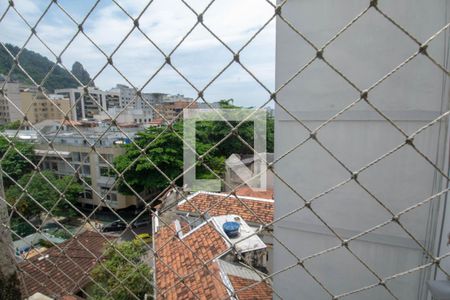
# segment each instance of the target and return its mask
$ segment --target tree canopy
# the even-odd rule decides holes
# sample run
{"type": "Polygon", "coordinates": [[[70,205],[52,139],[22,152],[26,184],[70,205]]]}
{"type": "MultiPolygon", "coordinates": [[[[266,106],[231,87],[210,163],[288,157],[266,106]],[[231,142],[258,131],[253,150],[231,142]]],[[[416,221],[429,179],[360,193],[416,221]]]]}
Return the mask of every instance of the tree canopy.
{"type": "Polygon", "coordinates": [[[47,210],[52,209],[52,214],[58,216],[73,216],[76,214],[69,202],[73,204],[75,203],[79,195],[83,190],[82,186],[77,182],[73,180],[71,176],[65,176],[59,179],[52,171],[44,171],[37,173],[28,173],[22,176],[17,182],[24,188],[28,183],[26,195],[24,194],[19,186],[13,185],[7,190],[6,195],[7,201],[13,205],[18,200],[16,208],[20,213],[26,217],[38,216],[45,211],[35,202],[39,203],[47,210]],[[60,199],[60,192],[64,192],[64,196],[67,201],[60,199]]]}
{"type": "Polygon", "coordinates": [[[20,128],[21,126],[21,122],[20,120],[16,120],[16,121],[9,122],[2,125],[0,125],[0,131],[9,129],[12,130],[16,130],[20,128]]]}
{"type": "Polygon", "coordinates": [[[146,245],[140,241],[135,240],[131,241],[125,242],[116,245],[117,250],[110,246],[105,253],[105,259],[102,266],[98,264],[91,272],[92,278],[98,284],[92,284],[89,293],[93,299],[101,300],[105,299],[114,299],[123,300],[132,298],[129,291],[134,293],[139,299],[144,299],[146,293],[151,297],[152,291],[152,287],[150,283],[152,279],[152,272],[149,266],[142,259],[146,252],[146,245]],[[120,281],[113,277],[110,273],[114,274],[120,281]],[[104,290],[111,292],[108,296],[104,290]],[[119,254],[120,252],[124,257],[119,254]],[[103,289],[98,286],[99,284],[103,289]]]}
{"type": "MultiPolygon", "coordinates": [[[[34,154],[33,145],[30,143],[23,142],[18,140],[11,140],[15,147],[12,147],[7,139],[3,137],[0,137],[0,163],[2,170],[10,176],[15,180],[17,180],[25,174],[33,169],[33,166],[23,157],[27,157],[31,162],[35,162],[35,158],[34,154]]],[[[12,181],[6,177],[8,176],[3,176],[4,183],[5,187],[11,185],[12,181]]]]}
{"type": "MultiPolygon", "coordinates": [[[[161,171],[172,180],[183,173],[183,121],[178,121],[168,128],[158,128],[152,127],[138,134],[135,140],[136,144],[142,149],[146,148],[145,155],[133,144],[126,145],[126,152],[114,161],[116,169],[120,172],[127,170],[124,174],[124,180],[137,192],[147,191],[151,193],[158,193],[167,187],[170,181],[162,175],[161,171]]],[[[235,135],[231,135],[204,157],[204,163],[218,175],[223,177],[225,170],[225,160],[232,154],[252,154],[252,150],[235,135]]],[[[201,156],[229,134],[230,128],[225,122],[211,121],[196,122],[196,152],[201,156]]],[[[251,146],[253,146],[253,121],[242,123],[236,133],[251,146]]],[[[196,172],[197,179],[216,179],[216,176],[203,165],[198,162],[196,172]]],[[[267,144],[268,152],[273,152],[273,119],[267,118],[267,144]]],[[[130,194],[131,192],[127,185],[122,181],[119,185],[119,190],[123,193],[130,194]]],[[[231,100],[221,102],[221,108],[240,108],[233,105],[231,100]]],[[[240,122],[230,122],[232,126],[236,126],[240,122]]],[[[177,184],[181,184],[181,177],[177,184]]]]}

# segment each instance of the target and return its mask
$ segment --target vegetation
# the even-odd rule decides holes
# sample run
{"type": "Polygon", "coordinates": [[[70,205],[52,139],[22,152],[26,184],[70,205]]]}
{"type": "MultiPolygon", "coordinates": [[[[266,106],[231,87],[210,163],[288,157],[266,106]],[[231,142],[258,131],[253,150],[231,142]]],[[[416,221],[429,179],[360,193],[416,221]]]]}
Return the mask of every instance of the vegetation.
{"type": "Polygon", "coordinates": [[[129,291],[133,292],[139,299],[144,299],[146,293],[151,297],[152,289],[150,282],[152,278],[152,272],[150,268],[147,264],[142,262],[142,257],[146,252],[146,245],[140,241],[134,240],[135,241],[124,242],[116,245],[117,250],[110,246],[106,251],[103,266],[97,265],[91,272],[93,280],[99,284],[93,284],[88,292],[92,297],[92,299],[116,299],[120,300],[133,299],[129,291]],[[120,281],[120,282],[110,274],[113,273],[120,281]],[[111,292],[108,296],[104,290],[111,292]],[[120,252],[126,259],[117,253],[120,252]],[[130,260],[133,264],[129,263],[130,260]],[[103,289],[98,286],[100,285],[103,289]]]}
{"type": "MultiPolygon", "coordinates": [[[[9,175],[12,179],[17,180],[27,173],[31,171],[34,167],[23,157],[27,157],[30,161],[35,162],[33,147],[31,143],[22,142],[17,140],[13,140],[14,146],[13,148],[5,137],[0,137],[0,165],[3,171],[9,175]]],[[[12,181],[6,176],[3,177],[5,187],[11,186],[12,181]]]]}
{"type": "Polygon", "coordinates": [[[10,222],[11,229],[16,234],[12,234],[12,238],[13,240],[17,240],[20,238],[17,236],[23,237],[27,236],[31,234],[35,233],[35,230],[32,225],[31,225],[24,220],[20,217],[14,217],[12,218],[11,219],[11,224],[10,222]]]}
{"type": "Polygon", "coordinates": [[[22,176],[17,182],[23,187],[28,184],[26,194],[23,193],[19,186],[13,185],[7,190],[6,195],[7,200],[10,204],[14,204],[18,200],[16,208],[20,213],[26,217],[38,216],[45,211],[35,202],[39,203],[47,210],[52,209],[52,214],[56,216],[75,216],[76,213],[68,202],[73,204],[77,201],[78,196],[83,190],[82,186],[75,181],[71,182],[72,176],[65,176],[61,178],[57,178],[51,171],[43,171],[35,174],[33,178],[33,173],[28,173],[22,176]],[[67,201],[60,200],[60,191],[64,191],[64,196],[67,201]]]}
{"type": "MultiPolygon", "coordinates": [[[[162,175],[160,170],[172,180],[183,172],[183,143],[181,139],[183,135],[183,122],[177,122],[165,132],[165,128],[150,128],[143,132],[139,133],[135,141],[140,148],[144,148],[150,145],[145,152],[145,155],[141,155],[141,151],[133,144],[126,145],[126,153],[116,158],[114,162],[115,166],[120,173],[127,169],[124,175],[124,180],[137,192],[147,191],[151,193],[158,193],[168,186],[169,180],[162,175]],[[132,164],[136,159],[136,163],[132,164]]],[[[251,154],[252,150],[236,136],[232,135],[205,156],[204,163],[220,176],[224,175],[225,160],[232,154],[251,154]]],[[[206,121],[196,123],[196,150],[199,155],[204,154],[216,144],[229,134],[231,128],[224,122],[206,121]]],[[[245,122],[238,129],[239,136],[251,146],[253,146],[253,122],[245,122]]],[[[272,118],[267,119],[267,142],[268,152],[273,152],[273,128],[274,123],[272,118]]],[[[196,171],[197,178],[206,179],[217,178],[207,168],[198,163],[196,171]]],[[[239,108],[232,104],[232,100],[225,100],[221,102],[221,108],[239,108]]],[[[128,194],[132,193],[129,188],[123,181],[119,185],[119,190],[123,193],[128,194]]],[[[235,127],[239,122],[229,122],[235,127]]],[[[176,184],[181,184],[182,179],[176,184]]]]}
{"type": "MultiPolygon", "coordinates": [[[[53,67],[55,63],[51,61],[47,58],[39,54],[24,48],[19,57],[18,61],[23,68],[36,83],[40,84],[47,74],[53,67]]],[[[55,89],[76,87],[79,85],[76,81],[65,69],[58,65],[55,68],[42,86],[52,93],[55,89]]],[[[7,75],[14,65],[14,61],[8,53],[3,47],[0,47],[0,74],[7,75]]],[[[72,68],[72,71],[83,84],[87,84],[90,80],[90,76],[79,62],[75,62],[72,68]]],[[[31,84],[33,82],[19,68],[15,67],[9,79],[31,84]]],[[[19,53],[20,48],[6,43],[6,47],[11,54],[15,56],[19,53]]]]}
{"type": "Polygon", "coordinates": [[[0,131],[7,130],[16,130],[20,128],[21,126],[21,122],[20,120],[16,120],[2,125],[0,125],[0,131]]]}

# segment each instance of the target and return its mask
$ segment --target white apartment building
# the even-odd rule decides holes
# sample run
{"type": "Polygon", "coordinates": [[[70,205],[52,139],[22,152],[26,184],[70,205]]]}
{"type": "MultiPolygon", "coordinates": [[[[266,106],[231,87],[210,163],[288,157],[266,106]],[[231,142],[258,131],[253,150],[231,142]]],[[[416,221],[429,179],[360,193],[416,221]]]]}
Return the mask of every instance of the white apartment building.
{"type": "Polygon", "coordinates": [[[94,87],[89,87],[88,90],[89,94],[85,93],[84,87],[77,87],[79,88],[56,89],[55,94],[62,95],[70,100],[71,107],[75,107],[71,110],[72,112],[72,119],[75,120],[92,119],[95,114],[98,114],[102,111],[107,109],[107,93],[101,90],[94,87]]]}
{"type": "MultiPolygon", "coordinates": [[[[275,217],[274,234],[284,245],[274,241],[274,272],[293,267],[274,276],[274,288],[282,299],[331,299],[330,295],[306,272],[295,256],[301,259],[342,244],[332,231],[307,208],[299,210],[304,203],[294,191],[308,200],[352,177],[349,172],[311,138],[275,164],[275,172],[287,183],[275,178],[275,217]],[[294,214],[281,218],[297,209],[294,214]]],[[[309,132],[284,110],[285,109],[313,130],[358,98],[360,94],[324,62],[318,58],[279,92],[276,99],[283,107],[275,105],[275,161],[310,136],[309,132]]],[[[362,90],[367,89],[417,51],[420,47],[373,8],[366,13],[328,46],[322,54],[327,60],[362,90]]],[[[420,54],[368,93],[369,100],[409,135],[449,110],[449,94],[448,77],[426,57],[420,54]]],[[[405,141],[405,137],[363,100],[319,130],[316,135],[317,139],[351,170],[358,170],[405,141]]],[[[445,188],[444,178],[410,146],[406,145],[360,173],[357,178],[372,194],[396,213],[424,200],[445,188]]],[[[353,180],[312,201],[311,208],[344,240],[392,219],[391,215],[353,180]]],[[[382,279],[424,265],[430,261],[416,242],[396,223],[392,222],[349,242],[348,247],[382,279]]],[[[368,289],[360,289],[381,282],[343,247],[333,250],[305,261],[304,265],[334,296],[359,289],[361,290],[344,298],[373,300],[394,299],[382,285],[368,289]]],[[[282,9],[283,17],[320,48],[369,5],[367,1],[292,0],[286,2],[282,9]]],[[[450,7],[448,1],[414,1],[378,1],[380,8],[420,41],[424,42],[449,22],[450,7]]],[[[445,194],[401,216],[400,221],[434,256],[448,253],[447,234],[450,230],[448,218],[442,218],[450,212],[444,210],[445,194]]],[[[280,87],[316,55],[316,51],[284,22],[278,18],[276,37],[276,86],[280,87]]],[[[448,120],[444,118],[414,138],[414,146],[448,175],[448,120]]],[[[433,278],[448,280],[443,273],[432,266],[388,280],[386,285],[398,299],[430,299],[426,283],[433,278]]],[[[429,44],[428,50],[435,60],[448,69],[448,29],[429,44]]],[[[446,258],[439,265],[448,272],[450,264],[446,258]]]]}
{"type": "Polygon", "coordinates": [[[103,111],[96,115],[94,115],[94,119],[101,121],[107,121],[113,119],[119,124],[129,124],[133,123],[138,124],[144,124],[150,122],[153,118],[153,114],[147,110],[139,109],[129,108],[111,107],[107,111],[103,111]]]}
{"type": "Polygon", "coordinates": [[[119,99],[118,104],[114,100],[114,106],[109,104],[108,108],[114,107],[127,108],[128,110],[128,114],[135,114],[135,117],[128,117],[126,118],[136,119],[135,123],[144,123],[152,119],[157,117],[154,112],[154,107],[159,104],[165,101],[170,95],[163,93],[142,93],[139,98],[136,94],[136,90],[125,85],[121,84],[117,84],[116,87],[106,92],[107,94],[118,95],[119,99]]]}

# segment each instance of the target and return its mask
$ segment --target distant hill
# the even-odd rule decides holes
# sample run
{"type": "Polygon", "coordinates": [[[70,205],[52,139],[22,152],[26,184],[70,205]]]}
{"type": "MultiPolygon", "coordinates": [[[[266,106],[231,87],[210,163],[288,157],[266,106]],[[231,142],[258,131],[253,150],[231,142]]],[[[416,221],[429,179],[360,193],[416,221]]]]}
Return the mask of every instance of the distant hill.
{"type": "MultiPolygon", "coordinates": [[[[20,64],[35,81],[35,82],[40,83],[53,66],[55,64],[47,58],[35,52],[25,49],[24,49],[19,58],[20,64]]],[[[55,89],[77,87],[77,83],[73,78],[66,70],[59,66],[57,66],[45,82],[44,86],[49,92],[53,92],[55,89]]],[[[0,47],[0,74],[7,75],[13,65],[13,61],[10,56],[3,47],[0,47]]],[[[91,79],[88,73],[79,62],[75,62],[71,71],[84,85],[91,79]]],[[[31,82],[23,72],[16,67],[11,75],[11,79],[30,84],[31,82]]],[[[6,46],[11,53],[15,56],[20,50],[20,48],[7,43],[6,46]]]]}

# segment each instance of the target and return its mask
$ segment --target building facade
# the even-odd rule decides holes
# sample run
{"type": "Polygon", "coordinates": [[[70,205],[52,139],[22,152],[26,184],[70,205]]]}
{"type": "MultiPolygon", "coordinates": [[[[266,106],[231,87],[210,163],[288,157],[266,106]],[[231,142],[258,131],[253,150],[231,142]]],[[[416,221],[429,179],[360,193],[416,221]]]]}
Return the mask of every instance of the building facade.
{"type": "Polygon", "coordinates": [[[104,111],[97,115],[93,115],[95,120],[106,121],[114,119],[119,124],[145,124],[153,120],[153,114],[147,110],[139,109],[127,108],[113,107],[104,112],[104,111]]]}
{"type": "Polygon", "coordinates": [[[157,113],[154,114],[156,114],[158,118],[162,118],[166,120],[168,122],[170,122],[174,120],[178,117],[179,120],[182,116],[182,113],[184,109],[188,107],[193,109],[197,108],[197,103],[187,100],[176,100],[178,101],[170,102],[165,102],[156,106],[157,113]]]}
{"type": "Polygon", "coordinates": [[[107,109],[107,105],[106,92],[93,87],[88,87],[88,92],[87,94],[82,86],[77,88],[59,89],[55,89],[55,94],[61,95],[66,98],[70,99],[70,106],[73,107],[72,112],[71,118],[78,121],[86,119],[91,119],[97,114],[107,109]]]}
{"type": "MultiPolygon", "coordinates": [[[[274,289],[285,299],[330,299],[330,294],[337,295],[362,289],[346,298],[376,300],[393,298],[361,261],[383,279],[431,262],[423,250],[395,221],[348,242],[348,248],[362,260],[357,260],[342,242],[386,221],[392,220],[392,216],[374,197],[395,213],[417,204],[446,187],[442,176],[408,144],[353,177],[340,163],[352,171],[358,170],[405,142],[405,138],[391,123],[363,100],[331,121],[326,121],[360,97],[360,93],[319,58],[306,68],[298,77],[292,78],[317,51],[301,39],[286,23],[279,19],[277,23],[276,44],[276,87],[280,86],[292,79],[277,95],[275,113],[275,173],[284,180],[275,178],[275,217],[274,232],[281,243],[274,241],[274,271],[296,266],[274,276],[274,289]],[[299,260],[334,247],[338,248],[299,264],[299,260]],[[327,122],[314,136],[296,120],[313,130],[327,122]],[[329,293],[307,274],[303,266],[328,289],[329,293]],[[313,139],[320,141],[336,157],[333,157],[313,139]],[[312,199],[310,208],[301,209],[305,202],[312,199]],[[354,178],[341,186],[331,189],[348,178],[354,178]],[[375,288],[361,289],[372,284],[380,285],[375,288]],[[284,158],[280,158],[291,149],[296,149],[284,158]],[[307,138],[311,138],[298,148],[294,148],[307,138]],[[314,215],[312,209],[321,219],[314,215]]],[[[362,91],[368,88],[418,50],[419,46],[372,7],[324,50],[323,56],[362,91]]],[[[411,134],[447,111],[449,99],[448,78],[424,56],[419,54],[368,93],[368,100],[407,134],[411,134]]],[[[368,6],[368,2],[354,1],[339,2],[310,0],[306,1],[294,0],[283,5],[283,16],[320,48],[356,16],[368,6]]],[[[392,2],[383,3],[383,10],[415,36],[425,41],[448,22],[449,5],[447,1],[415,1],[402,5],[392,2]]],[[[448,253],[446,240],[440,244],[444,194],[401,216],[399,221],[433,255],[448,253]],[[438,244],[446,249],[441,253],[438,244]]],[[[444,277],[441,271],[429,266],[387,281],[385,286],[399,299],[428,299],[426,284],[429,279],[444,277]]],[[[444,118],[415,137],[413,144],[434,164],[447,173],[446,159],[448,152],[447,120],[444,118]]],[[[448,59],[448,32],[433,41],[433,57],[443,66],[448,59]]],[[[449,271],[449,262],[441,262],[440,266],[449,271]]],[[[447,235],[447,226],[442,233],[447,235]]]]}
{"type": "MultiPolygon", "coordinates": [[[[125,150],[121,145],[128,143],[138,129],[122,128],[128,134],[126,135],[112,128],[105,134],[101,135],[105,129],[101,127],[87,128],[78,128],[87,139],[69,127],[62,129],[55,138],[55,132],[48,132],[44,135],[49,139],[53,139],[53,144],[54,150],[49,151],[48,143],[36,143],[35,148],[35,152],[38,157],[45,157],[42,168],[52,170],[56,174],[62,176],[68,175],[73,176],[76,169],[86,182],[84,191],[79,200],[83,206],[90,207],[95,207],[99,205],[102,207],[108,206],[114,209],[121,209],[133,206],[137,207],[144,204],[135,196],[125,195],[118,192],[117,187],[117,180],[115,175],[110,166],[118,155],[123,154],[125,150]],[[90,144],[96,143],[96,152],[92,151],[90,144]]],[[[145,193],[140,196],[145,197],[145,193]]]]}
{"type": "Polygon", "coordinates": [[[0,93],[0,124],[4,124],[16,120],[23,120],[23,115],[21,115],[19,111],[14,107],[13,103],[16,105],[20,105],[20,84],[17,82],[5,82],[0,80],[0,87],[4,86],[3,93],[0,93]]]}
{"type": "Polygon", "coordinates": [[[33,123],[37,123],[46,120],[60,120],[64,119],[65,115],[70,111],[70,102],[68,98],[65,98],[61,95],[52,95],[44,96],[42,93],[30,90],[31,89],[21,89],[20,96],[20,107],[21,111],[25,113],[29,122],[33,123]]]}

